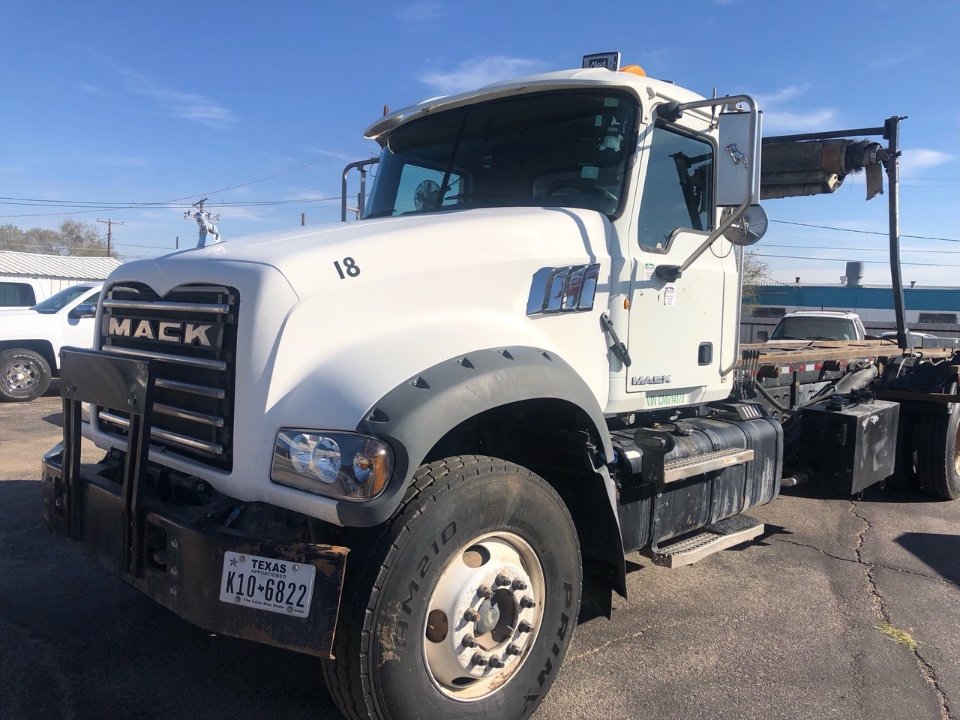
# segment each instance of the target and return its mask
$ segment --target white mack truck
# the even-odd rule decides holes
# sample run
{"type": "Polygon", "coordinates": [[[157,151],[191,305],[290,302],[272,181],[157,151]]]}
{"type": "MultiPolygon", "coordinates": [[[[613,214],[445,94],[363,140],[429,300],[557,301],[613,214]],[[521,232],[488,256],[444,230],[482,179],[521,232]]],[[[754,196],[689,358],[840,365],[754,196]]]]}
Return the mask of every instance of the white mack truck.
{"type": "Polygon", "coordinates": [[[761,140],[760,110],[749,96],[704,98],[609,56],[586,57],[583,68],[534,76],[425,102],[380,118],[365,133],[383,147],[380,159],[351,164],[365,175],[377,161],[369,197],[359,196],[360,222],[272,233],[125,264],[108,278],[99,302],[95,349],[62,351],[64,442],[43,457],[44,518],[49,529],[79,542],[132,585],[189,621],[209,630],[317,655],[334,702],[349,719],[524,718],[532,714],[554,680],[570,644],[582,599],[609,613],[612,592],[626,593],[624,553],[643,549],[661,564],[681,565],[757,535],[763,526],[743,513],[776,497],[782,486],[817,479],[848,495],[894,475],[943,500],[960,497],[957,376],[960,356],[945,348],[915,352],[903,322],[896,216],[898,117],[872,128],[761,140]],[[759,199],[832,192],[848,173],[863,169],[873,194],[887,172],[891,212],[891,265],[900,320],[897,342],[815,342],[788,349],[738,344],[742,246],[758,240],[765,226],[759,199]],[[80,465],[81,434],[108,452],[100,464],[80,465]],[[881,134],[887,145],[858,138],[881,134]]]}

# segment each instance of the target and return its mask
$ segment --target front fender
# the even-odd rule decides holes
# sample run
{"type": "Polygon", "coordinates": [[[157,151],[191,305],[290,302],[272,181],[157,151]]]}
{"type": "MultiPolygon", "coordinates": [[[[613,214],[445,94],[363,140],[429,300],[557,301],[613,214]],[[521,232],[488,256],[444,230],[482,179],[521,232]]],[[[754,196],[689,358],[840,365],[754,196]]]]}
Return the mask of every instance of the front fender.
{"type": "Polygon", "coordinates": [[[357,426],[357,431],[386,439],[394,448],[396,464],[392,478],[384,493],[374,500],[363,503],[340,502],[337,509],[341,524],[351,526],[372,526],[387,520],[399,505],[417,469],[429,452],[448,431],[482,412],[514,402],[541,398],[564,400],[582,409],[591,420],[593,435],[598,439],[607,463],[613,459],[613,449],[602,411],[589,387],[567,362],[550,352],[536,348],[520,346],[480,350],[436,364],[392,389],[375,403],[357,426]]]}

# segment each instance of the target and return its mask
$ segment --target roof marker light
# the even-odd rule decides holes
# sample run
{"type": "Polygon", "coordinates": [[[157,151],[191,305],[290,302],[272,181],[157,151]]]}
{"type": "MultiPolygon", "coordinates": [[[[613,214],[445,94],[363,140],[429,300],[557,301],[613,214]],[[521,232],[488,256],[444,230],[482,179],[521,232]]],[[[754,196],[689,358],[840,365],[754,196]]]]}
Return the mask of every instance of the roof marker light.
{"type": "Polygon", "coordinates": [[[620,72],[634,74],[641,77],[645,77],[648,75],[645,71],[641,66],[637,65],[627,65],[620,69],[620,72]]]}

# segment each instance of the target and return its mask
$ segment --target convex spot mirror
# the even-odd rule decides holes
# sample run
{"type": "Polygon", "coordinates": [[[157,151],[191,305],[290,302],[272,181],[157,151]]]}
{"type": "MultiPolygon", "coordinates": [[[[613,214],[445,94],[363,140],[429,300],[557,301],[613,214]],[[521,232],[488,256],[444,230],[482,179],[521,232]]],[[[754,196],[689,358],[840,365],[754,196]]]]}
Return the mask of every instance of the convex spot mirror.
{"type": "MultiPolygon", "coordinates": [[[[768,225],[768,217],[762,206],[757,204],[749,206],[741,217],[723,232],[723,237],[736,246],[747,246],[755,244],[765,235],[768,225]]],[[[725,215],[734,211],[731,207],[724,211],[725,215]]]]}

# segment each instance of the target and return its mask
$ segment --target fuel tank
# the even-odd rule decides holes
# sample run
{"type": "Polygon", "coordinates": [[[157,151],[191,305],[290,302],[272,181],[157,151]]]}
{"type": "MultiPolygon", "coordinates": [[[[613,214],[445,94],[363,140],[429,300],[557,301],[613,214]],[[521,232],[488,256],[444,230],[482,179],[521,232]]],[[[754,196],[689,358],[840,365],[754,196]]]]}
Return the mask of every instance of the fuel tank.
{"type": "Polygon", "coordinates": [[[647,428],[613,431],[614,443],[621,455],[622,476],[619,511],[625,548],[636,549],[681,535],[741,513],[752,507],[768,503],[779,494],[783,459],[783,433],[781,425],[756,404],[737,403],[714,408],[710,416],[688,418],[647,428]],[[686,461],[695,468],[699,458],[723,457],[724,451],[752,450],[752,459],[741,461],[748,453],[726,453],[734,464],[667,481],[656,469],[676,467],[686,461]],[[660,463],[648,439],[662,437],[665,452],[660,463]]]}

